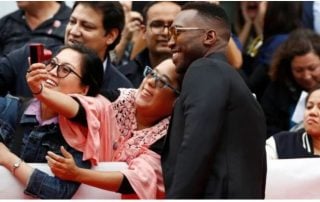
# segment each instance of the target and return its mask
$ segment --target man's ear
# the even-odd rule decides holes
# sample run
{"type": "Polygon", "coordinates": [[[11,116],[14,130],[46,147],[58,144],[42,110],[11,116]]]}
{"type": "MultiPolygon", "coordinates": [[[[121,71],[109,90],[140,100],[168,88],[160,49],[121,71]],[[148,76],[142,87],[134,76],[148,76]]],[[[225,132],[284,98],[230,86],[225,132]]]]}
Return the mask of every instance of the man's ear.
{"type": "Polygon", "coordinates": [[[204,44],[206,45],[210,45],[215,44],[217,40],[217,36],[215,30],[212,29],[208,31],[207,30],[206,35],[204,40],[204,44]]]}
{"type": "Polygon", "coordinates": [[[106,44],[109,46],[110,45],[114,42],[119,35],[120,34],[122,34],[118,31],[120,30],[116,28],[114,28],[110,30],[107,34],[106,44]]]}
{"type": "Polygon", "coordinates": [[[141,28],[142,36],[142,37],[145,41],[146,37],[145,34],[146,36],[146,25],[142,24],[140,28],[141,28]]]}

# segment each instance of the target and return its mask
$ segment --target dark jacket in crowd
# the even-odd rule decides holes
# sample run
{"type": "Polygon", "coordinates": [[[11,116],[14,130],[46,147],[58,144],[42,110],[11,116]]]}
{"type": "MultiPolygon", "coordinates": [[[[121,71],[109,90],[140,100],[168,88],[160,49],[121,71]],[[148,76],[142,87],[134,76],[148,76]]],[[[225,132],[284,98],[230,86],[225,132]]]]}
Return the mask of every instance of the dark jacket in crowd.
{"type": "Polygon", "coordinates": [[[143,51],[136,56],[136,58],[131,61],[127,64],[119,67],[120,72],[126,76],[131,82],[135,88],[138,88],[144,78],[143,73],[145,66],[150,66],[152,69],[149,58],[149,53],[148,49],[144,49],[143,51]]]}
{"type": "Polygon", "coordinates": [[[293,123],[291,122],[291,118],[294,112],[297,103],[300,97],[302,90],[296,86],[292,84],[287,82],[285,85],[281,82],[271,82],[267,88],[261,100],[261,105],[264,111],[266,117],[267,125],[267,138],[281,131],[286,131],[293,127],[293,123]]]}
{"type": "Polygon", "coordinates": [[[277,153],[279,159],[302,158],[305,158],[318,157],[320,156],[314,154],[312,138],[308,135],[307,134],[304,129],[299,129],[301,130],[293,132],[285,131],[276,134],[273,136],[276,146],[277,153]]]}

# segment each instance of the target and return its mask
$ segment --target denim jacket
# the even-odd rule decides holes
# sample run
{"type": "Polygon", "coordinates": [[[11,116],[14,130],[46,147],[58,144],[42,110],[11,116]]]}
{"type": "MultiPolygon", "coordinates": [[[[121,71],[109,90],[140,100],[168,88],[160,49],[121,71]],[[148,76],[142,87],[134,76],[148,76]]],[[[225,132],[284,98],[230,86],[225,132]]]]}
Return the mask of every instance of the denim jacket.
{"type": "MultiPolygon", "coordinates": [[[[24,131],[20,156],[25,162],[40,163],[47,163],[45,157],[48,151],[52,151],[57,154],[62,155],[60,151],[60,146],[64,146],[68,152],[70,152],[73,156],[77,165],[83,168],[91,168],[91,165],[89,161],[82,161],[83,154],[80,152],[72,148],[67,144],[62,135],[58,124],[53,123],[48,125],[44,125],[40,126],[35,116],[36,115],[29,115],[23,114],[19,123],[23,125],[24,131]]],[[[51,176],[37,169],[35,169],[30,178],[24,193],[35,197],[45,199],[60,199],[71,198],[81,184],[79,183],[70,181],[62,180],[56,177],[51,176]]],[[[0,97],[0,140],[4,142],[9,148],[12,146],[12,141],[15,130],[16,123],[15,122],[18,118],[19,98],[8,96],[4,97],[0,97]]]]}

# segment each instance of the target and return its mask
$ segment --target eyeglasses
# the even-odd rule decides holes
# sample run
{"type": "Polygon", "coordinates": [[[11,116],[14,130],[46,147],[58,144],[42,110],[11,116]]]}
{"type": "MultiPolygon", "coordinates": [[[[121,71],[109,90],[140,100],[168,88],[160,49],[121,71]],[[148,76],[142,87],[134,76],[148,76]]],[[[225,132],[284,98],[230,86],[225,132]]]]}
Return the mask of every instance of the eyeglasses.
{"type": "Polygon", "coordinates": [[[174,39],[176,39],[178,35],[182,32],[189,31],[207,30],[207,29],[195,27],[183,27],[171,26],[169,29],[168,33],[170,40],[173,35],[174,39]]]}
{"type": "Polygon", "coordinates": [[[170,23],[166,24],[164,21],[156,20],[157,21],[152,21],[149,26],[150,26],[151,32],[154,34],[159,34],[164,32],[165,28],[168,28],[169,29],[172,23],[170,23]]]}
{"type": "Polygon", "coordinates": [[[71,72],[72,73],[74,74],[81,79],[83,78],[69,66],[72,66],[69,64],[59,64],[53,59],[46,63],[46,70],[49,71],[50,71],[57,67],[57,77],[60,78],[64,78],[68,76],[71,72]]]}
{"type": "Polygon", "coordinates": [[[155,82],[155,86],[159,88],[167,87],[174,91],[178,96],[180,93],[179,91],[166,81],[159,76],[157,72],[154,71],[151,67],[147,66],[146,66],[143,73],[144,77],[149,78],[151,77],[154,78],[155,82]]]}

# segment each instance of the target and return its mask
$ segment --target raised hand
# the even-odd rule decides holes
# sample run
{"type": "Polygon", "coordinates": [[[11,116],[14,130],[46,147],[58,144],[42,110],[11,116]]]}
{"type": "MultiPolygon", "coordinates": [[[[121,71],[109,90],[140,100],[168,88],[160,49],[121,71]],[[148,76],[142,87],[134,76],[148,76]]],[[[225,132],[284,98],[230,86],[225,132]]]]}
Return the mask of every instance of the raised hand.
{"type": "Polygon", "coordinates": [[[254,23],[255,29],[258,35],[262,35],[263,33],[263,31],[264,19],[267,7],[267,2],[265,1],[261,1],[258,6],[258,12],[256,18],[254,19],[254,23]]]}
{"type": "Polygon", "coordinates": [[[29,87],[32,93],[35,94],[40,94],[43,88],[43,83],[48,77],[48,72],[45,67],[45,64],[41,63],[35,63],[31,65],[27,71],[26,75],[26,79],[29,87]]]}
{"type": "Polygon", "coordinates": [[[142,25],[143,19],[142,15],[138,12],[134,11],[130,11],[126,16],[126,25],[122,34],[122,37],[125,37],[129,42],[132,38],[134,33],[140,30],[142,25]]]}

